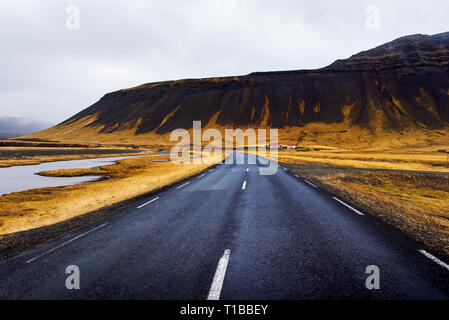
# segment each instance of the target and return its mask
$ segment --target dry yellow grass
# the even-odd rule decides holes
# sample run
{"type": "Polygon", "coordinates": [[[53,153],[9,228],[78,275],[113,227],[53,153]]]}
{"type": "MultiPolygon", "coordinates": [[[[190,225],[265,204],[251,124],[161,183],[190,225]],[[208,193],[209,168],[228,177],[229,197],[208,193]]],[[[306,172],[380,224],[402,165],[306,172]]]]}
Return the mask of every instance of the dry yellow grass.
{"type": "MultiPolygon", "coordinates": [[[[443,172],[449,173],[449,162],[446,154],[435,151],[417,151],[408,153],[391,151],[377,152],[347,151],[335,148],[331,150],[327,149],[316,151],[304,151],[292,149],[288,150],[284,149],[279,150],[277,156],[279,162],[288,163],[331,164],[331,165],[347,167],[373,169],[406,170],[420,171],[443,172]]],[[[269,150],[266,155],[270,156],[269,150]]],[[[249,152],[255,153],[254,150],[249,152]]]]}
{"type": "MultiPolygon", "coordinates": [[[[185,179],[202,171],[212,165],[203,163],[199,164],[175,164],[171,162],[153,162],[154,157],[139,157],[120,160],[117,164],[101,167],[102,171],[108,175],[109,179],[71,186],[30,190],[6,195],[0,197],[0,234],[6,234],[57,223],[139,195],[159,189],[165,186],[185,179]]],[[[74,170],[70,172],[65,171],[55,172],[47,174],[74,174],[74,170]]],[[[88,168],[87,172],[91,172],[88,168]]]]}
{"type": "Polygon", "coordinates": [[[43,171],[38,173],[39,175],[51,177],[74,177],[78,176],[95,175],[107,174],[109,170],[89,168],[81,169],[76,168],[78,169],[62,169],[43,171]]]}

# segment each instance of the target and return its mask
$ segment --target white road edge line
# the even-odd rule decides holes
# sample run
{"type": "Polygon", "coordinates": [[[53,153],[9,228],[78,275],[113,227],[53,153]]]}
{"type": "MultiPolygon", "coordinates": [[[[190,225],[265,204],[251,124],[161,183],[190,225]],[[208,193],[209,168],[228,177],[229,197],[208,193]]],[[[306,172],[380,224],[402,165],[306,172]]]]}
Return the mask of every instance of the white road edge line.
{"type": "Polygon", "coordinates": [[[220,259],[215,273],[213,281],[211,285],[207,299],[208,300],[219,300],[224,280],[229,259],[231,253],[231,249],[226,249],[223,255],[220,259]]]}
{"type": "Polygon", "coordinates": [[[306,180],[303,181],[315,188],[317,188],[317,186],[310,182],[306,180]]]}
{"type": "Polygon", "coordinates": [[[331,197],[335,200],[352,210],[358,214],[363,216],[364,214],[358,210],[347,204],[339,199],[335,197],[331,197]]]}
{"type": "Polygon", "coordinates": [[[209,172],[215,171],[214,170],[214,169],[210,169],[209,172]]]}
{"type": "Polygon", "coordinates": [[[448,270],[449,270],[449,264],[448,264],[441,260],[424,250],[419,250],[419,252],[439,265],[443,267],[448,270]]]}
{"type": "Polygon", "coordinates": [[[139,209],[159,199],[159,197],[157,197],[137,207],[139,209]]]}
{"type": "Polygon", "coordinates": [[[197,179],[199,179],[204,176],[206,175],[204,174],[200,175],[197,179]]]}
{"type": "Polygon", "coordinates": [[[243,183],[242,188],[242,190],[245,190],[246,188],[246,183],[247,185],[246,179],[243,183]]]}
{"type": "Polygon", "coordinates": [[[26,261],[26,263],[30,263],[62,247],[94,231],[108,224],[109,223],[105,223],[92,229],[73,238],[51,249],[45,252],[26,261]]]}
{"type": "Polygon", "coordinates": [[[187,182],[177,187],[178,189],[181,188],[190,183],[191,182],[187,182]]]}

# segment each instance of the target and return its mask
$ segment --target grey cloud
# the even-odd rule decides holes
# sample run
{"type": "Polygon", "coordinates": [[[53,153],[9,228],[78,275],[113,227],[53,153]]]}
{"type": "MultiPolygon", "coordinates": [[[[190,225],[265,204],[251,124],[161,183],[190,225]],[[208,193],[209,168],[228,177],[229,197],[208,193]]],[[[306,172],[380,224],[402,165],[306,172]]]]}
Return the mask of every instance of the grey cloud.
{"type": "Polygon", "coordinates": [[[54,124],[48,122],[38,121],[30,119],[18,117],[0,117],[0,138],[17,136],[31,133],[45,129],[49,127],[54,124]]]}

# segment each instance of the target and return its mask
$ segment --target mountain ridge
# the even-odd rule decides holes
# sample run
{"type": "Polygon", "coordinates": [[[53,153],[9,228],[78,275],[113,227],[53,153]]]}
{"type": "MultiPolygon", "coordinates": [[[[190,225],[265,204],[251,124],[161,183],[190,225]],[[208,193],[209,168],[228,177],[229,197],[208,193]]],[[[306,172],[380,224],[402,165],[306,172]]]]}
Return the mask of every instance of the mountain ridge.
{"type": "MultiPolygon", "coordinates": [[[[76,127],[78,131],[87,128],[92,134],[111,135],[127,131],[128,137],[149,134],[164,135],[178,128],[191,129],[193,120],[201,120],[204,125],[219,127],[245,127],[296,128],[298,138],[310,127],[322,126],[314,132],[329,130],[334,133],[358,129],[358,141],[362,132],[373,140],[377,139],[386,132],[404,135],[407,131],[424,130],[427,136],[436,130],[445,131],[449,126],[449,32],[433,35],[414,35],[402,37],[372,49],[364,51],[320,69],[265,72],[255,72],[243,76],[190,79],[149,83],[105,94],[99,101],[58,125],[37,135],[44,138],[47,132],[62,139],[67,138],[63,131],[72,131],[70,127],[76,127]]],[[[345,139],[349,141],[350,137],[346,135],[345,139]]]]}

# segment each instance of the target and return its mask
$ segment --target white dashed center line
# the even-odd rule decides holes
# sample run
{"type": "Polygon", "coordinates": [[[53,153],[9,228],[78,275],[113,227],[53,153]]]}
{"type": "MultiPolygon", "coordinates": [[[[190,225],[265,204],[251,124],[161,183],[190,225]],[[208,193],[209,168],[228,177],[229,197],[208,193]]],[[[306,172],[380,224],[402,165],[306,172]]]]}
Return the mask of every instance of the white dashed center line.
{"type": "Polygon", "coordinates": [[[187,182],[177,187],[178,189],[184,187],[184,186],[189,184],[191,182],[187,182]]]}
{"type": "Polygon", "coordinates": [[[339,199],[335,197],[331,197],[335,200],[347,207],[353,211],[360,215],[364,215],[363,213],[349,205],[339,199]]]}
{"type": "Polygon", "coordinates": [[[303,181],[315,188],[317,188],[317,186],[310,182],[306,180],[303,181]]]}
{"type": "Polygon", "coordinates": [[[139,209],[159,199],[159,197],[157,197],[137,207],[139,209]]]}
{"type": "Polygon", "coordinates": [[[448,270],[449,270],[449,264],[446,263],[436,257],[424,250],[419,250],[419,252],[426,256],[426,257],[430,259],[441,266],[448,270]]]}
{"type": "Polygon", "coordinates": [[[105,223],[101,225],[88,231],[77,236],[55,247],[37,256],[26,261],[26,263],[30,263],[62,247],[84,236],[98,229],[103,227],[109,223],[105,223]]]}
{"type": "Polygon", "coordinates": [[[229,249],[225,249],[223,256],[220,259],[215,273],[213,281],[211,285],[207,299],[208,300],[219,300],[223,284],[229,259],[231,252],[229,249]]]}
{"type": "Polygon", "coordinates": [[[242,190],[245,190],[246,188],[246,183],[247,185],[246,179],[243,183],[242,188],[242,190]]]}
{"type": "Polygon", "coordinates": [[[247,168],[246,171],[249,172],[249,168],[247,168]]]}

